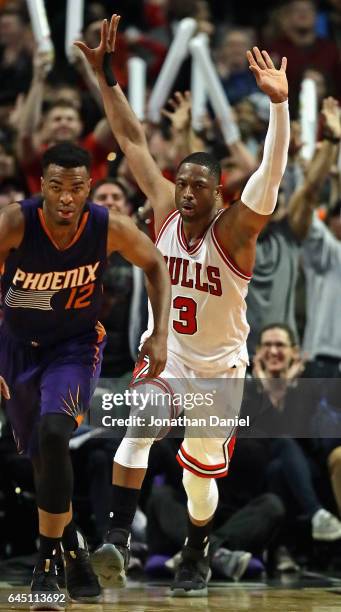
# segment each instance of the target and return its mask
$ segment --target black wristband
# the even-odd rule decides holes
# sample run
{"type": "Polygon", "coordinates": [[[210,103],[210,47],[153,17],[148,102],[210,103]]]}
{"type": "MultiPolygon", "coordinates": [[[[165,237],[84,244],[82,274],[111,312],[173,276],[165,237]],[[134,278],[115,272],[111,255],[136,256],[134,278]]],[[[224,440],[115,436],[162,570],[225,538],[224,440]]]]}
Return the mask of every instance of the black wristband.
{"type": "Polygon", "coordinates": [[[104,54],[103,61],[103,71],[107,85],[110,87],[117,85],[117,81],[114,74],[112,66],[112,61],[113,53],[111,52],[107,52],[104,54]]]}

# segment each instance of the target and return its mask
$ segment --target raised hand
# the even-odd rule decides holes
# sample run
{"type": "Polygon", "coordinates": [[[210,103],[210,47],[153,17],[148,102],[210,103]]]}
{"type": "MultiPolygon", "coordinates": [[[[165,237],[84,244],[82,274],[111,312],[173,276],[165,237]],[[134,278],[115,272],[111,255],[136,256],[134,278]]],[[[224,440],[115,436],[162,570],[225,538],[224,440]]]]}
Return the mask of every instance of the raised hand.
{"type": "Polygon", "coordinates": [[[40,82],[44,82],[53,65],[53,55],[50,51],[48,52],[44,51],[36,50],[33,60],[33,80],[40,82]]]}
{"type": "Polygon", "coordinates": [[[103,72],[103,62],[105,53],[112,53],[115,51],[116,35],[120,19],[119,15],[114,14],[111,19],[109,24],[107,19],[103,20],[101,31],[101,37],[99,46],[93,49],[89,47],[82,41],[75,41],[74,44],[76,46],[82,51],[89,63],[96,72],[103,72]]]}
{"type": "Polygon", "coordinates": [[[329,97],[323,100],[322,110],[321,112],[324,118],[324,131],[326,132],[326,136],[331,138],[340,139],[341,135],[341,125],[340,108],[337,100],[331,97],[329,97]]]}
{"type": "Polygon", "coordinates": [[[3,377],[0,376],[0,398],[2,395],[5,399],[9,400],[10,398],[10,394],[8,386],[5,381],[3,377]]]}
{"type": "Polygon", "coordinates": [[[173,109],[171,111],[164,109],[160,112],[171,121],[172,126],[174,130],[178,132],[186,130],[190,126],[191,118],[191,96],[189,91],[184,92],[186,93],[176,92],[173,98],[168,101],[168,105],[173,109]]]}
{"type": "Polygon", "coordinates": [[[257,47],[253,47],[253,53],[249,49],[246,54],[249,62],[249,67],[256,79],[257,84],[261,91],[270,97],[272,102],[277,103],[287,100],[288,96],[288,83],[286,75],[287,58],[283,56],[280,69],[276,69],[267,51],[260,51],[257,47]]]}

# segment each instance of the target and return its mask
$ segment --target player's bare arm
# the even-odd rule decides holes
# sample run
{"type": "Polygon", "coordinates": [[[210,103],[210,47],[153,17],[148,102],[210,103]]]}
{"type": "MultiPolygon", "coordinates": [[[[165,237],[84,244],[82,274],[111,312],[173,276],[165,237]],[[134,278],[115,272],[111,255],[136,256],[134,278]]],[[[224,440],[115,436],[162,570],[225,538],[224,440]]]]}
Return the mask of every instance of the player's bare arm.
{"type": "MultiPolygon", "coordinates": [[[[15,203],[6,207],[0,214],[0,272],[11,250],[18,248],[23,238],[24,232],[24,219],[22,214],[20,204],[15,203]]],[[[6,400],[10,399],[10,393],[9,388],[4,378],[0,375],[0,397],[3,396],[6,400]]]]}
{"type": "Polygon", "coordinates": [[[174,208],[174,185],[163,177],[149,151],[143,127],[132,110],[119,85],[109,86],[104,73],[105,69],[111,71],[111,61],[115,48],[116,34],[120,18],[118,15],[113,15],[109,25],[107,19],[102,22],[101,40],[99,46],[93,50],[79,40],[75,44],[84,54],[97,76],[107,117],[114,135],[127,159],[129,165],[140,188],[150,201],[154,210],[156,230],[159,230],[165,218],[174,208]]]}
{"type": "Polygon", "coordinates": [[[290,132],[289,115],[287,103],[288,95],[288,84],[286,74],[287,59],[283,58],[279,69],[276,69],[268,53],[255,47],[247,53],[250,70],[254,73],[258,86],[262,92],[270,97],[270,120],[264,147],[263,159],[258,169],[250,178],[242,193],[240,201],[223,214],[217,224],[217,231],[220,241],[234,259],[238,266],[245,270],[252,270],[254,263],[257,237],[269,220],[277,202],[278,189],[286,166],[290,132]]]}
{"type": "Polygon", "coordinates": [[[169,312],[171,295],[169,274],[162,255],[144,233],[137,229],[136,225],[130,218],[112,211],[109,218],[108,247],[108,254],[114,251],[119,251],[123,257],[133,264],[143,269],[145,274],[148,295],[152,306],[154,322],[154,330],[152,335],[147,339],[142,348],[139,357],[140,362],[146,354],[150,361],[148,376],[157,377],[164,369],[166,362],[169,312]]]}
{"type": "Polygon", "coordinates": [[[0,271],[8,256],[11,249],[17,249],[22,241],[24,234],[24,218],[19,203],[13,203],[2,210],[0,214],[0,271]]]}

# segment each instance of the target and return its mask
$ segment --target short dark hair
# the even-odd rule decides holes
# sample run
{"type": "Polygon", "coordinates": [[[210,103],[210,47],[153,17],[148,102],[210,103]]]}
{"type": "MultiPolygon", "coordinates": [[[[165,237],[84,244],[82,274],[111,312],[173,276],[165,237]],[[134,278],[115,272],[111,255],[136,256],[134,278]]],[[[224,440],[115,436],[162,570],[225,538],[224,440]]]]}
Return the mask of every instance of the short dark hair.
{"type": "Polygon", "coordinates": [[[262,337],[265,332],[276,328],[280,329],[286,332],[288,336],[290,343],[293,347],[297,345],[297,339],[295,334],[293,330],[290,326],[285,323],[273,322],[275,323],[270,323],[264,326],[259,333],[257,345],[259,346],[261,343],[262,337]]]}
{"type": "Polygon", "coordinates": [[[62,98],[58,99],[53,101],[54,102],[49,103],[46,109],[46,113],[48,113],[54,109],[57,108],[62,108],[71,109],[77,112],[81,120],[79,109],[75,104],[73,104],[71,100],[67,100],[62,98]]]}
{"type": "Polygon", "coordinates": [[[42,158],[42,165],[44,172],[51,163],[61,167],[71,169],[69,168],[85,167],[89,172],[91,165],[91,156],[86,150],[70,142],[66,141],[57,144],[47,149],[42,158]]]}
{"type": "Polygon", "coordinates": [[[91,192],[91,196],[93,197],[95,193],[102,185],[106,184],[110,184],[118,186],[121,190],[127,201],[129,197],[128,192],[128,191],[124,184],[118,179],[113,177],[109,177],[98,180],[92,187],[91,192]]]}
{"type": "Polygon", "coordinates": [[[177,173],[182,165],[190,163],[190,164],[194,164],[204,166],[208,168],[210,173],[216,180],[218,185],[221,180],[221,166],[218,160],[214,156],[209,153],[205,152],[197,152],[191,154],[181,161],[177,169],[177,173]]]}

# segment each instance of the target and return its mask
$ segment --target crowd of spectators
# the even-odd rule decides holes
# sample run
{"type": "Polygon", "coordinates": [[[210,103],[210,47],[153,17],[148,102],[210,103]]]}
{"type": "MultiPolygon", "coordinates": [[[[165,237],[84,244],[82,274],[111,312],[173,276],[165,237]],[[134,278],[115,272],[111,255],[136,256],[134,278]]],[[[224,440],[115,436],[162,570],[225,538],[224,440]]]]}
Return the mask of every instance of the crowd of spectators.
{"type": "MultiPolygon", "coordinates": [[[[297,571],[303,549],[306,563],[314,557],[313,542],[341,542],[341,411],[338,381],[341,371],[341,327],[338,317],[341,307],[341,185],[340,146],[341,0],[285,0],[281,2],[258,2],[256,8],[241,13],[240,3],[198,0],[116,0],[115,9],[122,17],[114,69],[123,89],[128,85],[127,59],[140,55],[147,63],[148,93],[152,88],[180,20],[188,15],[197,20],[198,31],[208,33],[213,60],[240,131],[240,139],[228,147],[209,106],[199,133],[191,129],[190,60],[185,60],[159,125],[145,123],[150,149],[164,175],[172,180],[179,161],[190,152],[207,149],[220,159],[223,171],[221,206],[232,206],[260,158],[268,121],[268,100],[258,91],[244,52],[256,43],[269,50],[275,62],[284,54],[288,59],[289,101],[292,121],[289,160],[274,214],[259,239],[254,271],[247,300],[248,304],[250,368],[242,410],[254,416],[253,436],[238,438],[229,477],[219,481],[220,501],[212,543],[212,566],[218,577],[236,580],[268,568],[297,571]],[[301,158],[302,142],[299,120],[299,91],[304,76],[316,81],[320,118],[315,154],[309,162],[301,158]],[[304,523],[306,538],[301,547],[294,538],[304,523]]],[[[93,202],[134,217],[139,226],[153,238],[153,215],[109,129],[95,77],[76,48],[72,64],[64,56],[64,16],[59,3],[46,1],[55,50],[55,59],[36,48],[24,0],[0,1],[0,209],[15,201],[40,194],[41,154],[52,144],[67,140],[79,143],[92,153],[93,202]]],[[[173,572],[186,530],[186,508],[180,468],[175,459],[177,439],[165,439],[154,446],[135,527],[135,553],[149,574],[173,572]],[[170,518],[177,515],[176,529],[170,518]]],[[[129,381],[137,351],[139,337],[146,324],[146,295],[141,272],[116,253],[110,257],[105,277],[102,321],[109,332],[97,402],[101,392],[122,389],[129,381]]],[[[8,557],[34,549],[33,482],[28,460],[16,457],[6,418],[1,413],[0,438],[0,556],[8,557]],[[11,527],[11,519],[25,515],[25,523],[31,511],[32,527],[24,533],[11,527]]],[[[94,546],[106,531],[110,490],[111,464],[116,442],[92,437],[90,425],[78,431],[71,448],[75,469],[75,513],[94,546]]],[[[111,1],[87,1],[83,39],[91,46],[97,46],[102,18],[110,15],[111,1]]]]}

